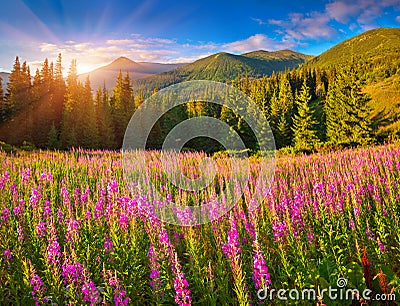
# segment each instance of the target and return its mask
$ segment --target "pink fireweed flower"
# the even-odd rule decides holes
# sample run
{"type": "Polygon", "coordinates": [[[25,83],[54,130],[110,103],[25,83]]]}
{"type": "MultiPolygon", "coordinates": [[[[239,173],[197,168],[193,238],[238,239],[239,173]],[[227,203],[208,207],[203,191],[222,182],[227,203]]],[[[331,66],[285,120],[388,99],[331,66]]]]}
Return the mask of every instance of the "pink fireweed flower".
{"type": "Polygon", "coordinates": [[[159,240],[161,244],[165,249],[169,249],[171,247],[167,230],[162,228],[159,234],[159,240]]]}
{"type": "Polygon", "coordinates": [[[78,205],[80,202],[80,188],[78,187],[76,188],[75,189],[74,194],[73,196],[75,205],[78,205]]]}
{"type": "Polygon", "coordinates": [[[120,289],[122,290],[116,290],[115,295],[114,293],[114,298],[115,306],[127,306],[129,303],[129,297],[125,297],[126,294],[124,290],[120,289]]]}
{"type": "Polygon", "coordinates": [[[105,254],[106,254],[114,252],[113,246],[113,242],[112,241],[108,235],[106,235],[104,244],[105,254]]]}
{"type": "Polygon", "coordinates": [[[34,208],[37,206],[38,202],[39,201],[41,197],[39,191],[36,189],[32,189],[31,194],[31,196],[29,202],[31,207],[34,208]]]}
{"type": "Polygon", "coordinates": [[[60,246],[56,238],[53,238],[50,242],[47,248],[47,263],[50,264],[59,264],[60,262],[61,253],[60,250],[60,246]]]}
{"type": "Polygon", "coordinates": [[[228,239],[227,243],[222,246],[222,249],[225,256],[230,259],[232,264],[234,264],[235,259],[240,259],[240,253],[241,251],[239,239],[239,234],[236,221],[232,216],[231,221],[231,228],[228,232],[228,239]]]}
{"type": "Polygon", "coordinates": [[[50,217],[51,217],[52,212],[51,205],[49,201],[45,201],[43,204],[44,207],[43,212],[44,220],[46,220],[50,217]]]}
{"type": "Polygon", "coordinates": [[[71,241],[74,245],[74,240],[79,234],[79,230],[81,223],[81,221],[76,220],[67,218],[66,221],[67,228],[66,235],[66,242],[71,241]]]}
{"type": "Polygon", "coordinates": [[[63,220],[63,214],[60,208],[59,208],[57,212],[57,218],[58,216],[57,220],[60,224],[63,220]]]}
{"type": "Polygon", "coordinates": [[[379,240],[378,244],[380,251],[380,252],[384,253],[385,251],[385,245],[379,240]]]}
{"type": "Polygon", "coordinates": [[[5,171],[3,175],[3,178],[6,180],[10,179],[10,176],[8,171],[5,171]]]}
{"type": "Polygon", "coordinates": [[[10,217],[10,212],[8,208],[5,208],[2,210],[1,219],[0,225],[7,223],[10,217]]]}
{"type": "Polygon", "coordinates": [[[23,227],[19,226],[17,231],[18,233],[18,241],[23,241],[25,240],[24,231],[23,227]]]}
{"type": "Polygon", "coordinates": [[[148,257],[150,265],[150,280],[151,278],[150,285],[151,287],[156,290],[161,288],[161,282],[159,278],[160,277],[159,266],[158,262],[157,261],[157,256],[151,243],[150,244],[148,252],[148,257]]]}
{"type": "Polygon", "coordinates": [[[117,194],[119,190],[118,188],[118,184],[116,180],[111,180],[113,181],[109,182],[107,187],[108,193],[112,194],[113,193],[117,194]]]}
{"type": "Polygon", "coordinates": [[[311,232],[308,232],[307,236],[309,244],[310,243],[312,243],[313,242],[315,237],[314,236],[311,232]]]}
{"type": "Polygon", "coordinates": [[[85,192],[81,194],[80,199],[81,202],[83,203],[87,202],[88,198],[90,194],[90,188],[87,188],[85,192]]]}
{"type": "Polygon", "coordinates": [[[370,240],[374,240],[375,238],[375,233],[368,228],[366,230],[367,238],[370,240]]]}
{"type": "Polygon", "coordinates": [[[110,278],[109,276],[108,282],[109,286],[114,288],[114,302],[116,306],[119,305],[123,306],[128,305],[129,301],[129,297],[125,297],[126,294],[124,290],[123,290],[119,280],[116,275],[112,276],[112,272],[108,270],[110,278]]]}
{"type": "MultiPolygon", "coordinates": [[[[42,297],[46,289],[42,280],[37,274],[33,272],[33,273],[30,280],[30,284],[32,287],[32,293],[31,291],[32,296],[35,301],[35,305],[39,306],[40,305],[39,301],[40,297],[42,297]]],[[[43,299],[43,302],[45,302],[45,299],[43,299]]]]}
{"type": "Polygon", "coordinates": [[[27,169],[23,169],[22,172],[21,182],[23,186],[24,185],[27,184],[31,175],[31,169],[29,168],[27,169]]]}
{"type": "Polygon", "coordinates": [[[175,302],[180,306],[187,306],[191,305],[192,300],[191,297],[191,292],[188,288],[188,283],[185,277],[184,273],[180,272],[182,268],[178,260],[177,255],[175,252],[174,265],[175,277],[174,284],[174,288],[176,293],[174,297],[175,298],[175,302]]]}
{"type": "Polygon", "coordinates": [[[36,227],[36,229],[37,237],[40,238],[44,237],[46,234],[47,230],[47,226],[46,222],[39,221],[36,227]]]}
{"type": "Polygon", "coordinates": [[[7,263],[12,261],[12,255],[10,249],[6,249],[3,253],[4,258],[4,262],[7,263]]]}
{"type": "Polygon", "coordinates": [[[122,230],[126,230],[128,228],[129,224],[129,219],[127,215],[123,213],[121,213],[119,220],[120,227],[122,230]]]}
{"type": "Polygon", "coordinates": [[[254,281],[254,285],[256,290],[262,289],[265,286],[267,286],[271,284],[270,275],[268,271],[268,267],[267,266],[259,244],[257,240],[255,240],[253,244],[254,248],[253,263],[253,273],[252,280],[254,281]]]}
{"type": "Polygon", "coordinates": [[[101,301],[100,294],[98,290],[93,281],[89,280],[87,282],[86,280],[82,286],[83,300],[83,301],[88,302],[89,302],[92,304],[96,303],[101,301]]]}
{"type": "Polygon", "coordinates": [[[62,275],[64,282],[65,285],[71,285],[74,287],[78,284],[82,282],[83,274],[84,270],[82,266],[79,262],[69,263],[67,262],[62,265],[62,275]]]}
{"type": "Polygon", "coordinates": [[[61,189],[61,193],[63,200],[64,203],[68,205],[70,205],[70,198],[69,193],[65,186],[64,185],[61,189]]]}
{"type": "Polygon", "coordinates": [[[94,218],[97,219],[101,217],[102,217],[104,209],[103,205],[104,201],[104,198],[102,197],[100,197],[98,201],[96,203],[94,209],[94,218]]]}
{"type": "Polygon", "coordinates": [[[280,221],[275,221],[274,223],[273,221],[272,227],[273,231],[274,239],[276,242],[283,242],[284,238],[285,237],[287,232],[287,228],[286,221],[278,222],[280,221]]]}
{"type": "Polygon", "coordinates": [[[19,206],[14,207],[13,212],[16,218],[19,219],[22,213],[22,208],[20,207],[23,207],[24,203],[23,199],[22,201],[21,199],[20,204],[19,206]]]}

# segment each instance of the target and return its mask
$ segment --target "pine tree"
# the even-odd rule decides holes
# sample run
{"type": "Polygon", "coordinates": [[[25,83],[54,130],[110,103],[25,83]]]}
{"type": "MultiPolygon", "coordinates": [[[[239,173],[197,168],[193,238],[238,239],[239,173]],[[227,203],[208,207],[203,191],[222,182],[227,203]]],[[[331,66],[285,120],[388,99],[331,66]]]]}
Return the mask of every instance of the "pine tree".
{"type": "Polygon", "coordinates": [[[23,90],[21,71],[21,67],[18,55],[14,63],[13,68],[11,72],[7,86],[7,92],[6,99],[4,107],[4,114],[6,118],[10,117],[17,111],[21,108],[21,95],[23,90]]]}
{"type": "Polygon", "coordinates": [[[99,138],[96,120],[96,111],[93,99],[89,76],[87,76],[84,86],[80,92],[79,106],[78,129],[80,136],[80,140],[79,145],[84,148],[93,149],[98,148],[99,138]]]}
{"type": "Polygon", "coordinates": [[[294,114],[293,124],[294,140],[293,138],[294,146],[297,150],[302,151],[310,152],[314,150],[315,146],[319,141],[316,133],[315,126],[318,123],[314,119],[314,111],[309,107],[309,103],[311,99],[310,89],[307,85],[306,79],[304,81],[300,92],[296,98],[296,103],[298,106],[298,114],[294,114]]]}
{"type": "Polygon", "coordinates": [[[129,121],[134,111],[135,104],[133,91],[130,80],[128,71],[123,79],[122,75],[122,71],[120,71],[118,75],[116,85],[113,90],[113,96],[111,101],[112,107],[112,116],[114,124],[115,137],[117,142],[119,148],[122,144],[124,134],[129,121]]]}
{"type": "Polygon", "coordinates": [[[60,130],[63,116],[63,112],[64,98],[66,94],[66,86],[63,75],[62,57],[60,52],[57,59],[54,71],[54,77],[52,95],[53,119],[56,129],[60,130]]]}
{"type": "Polygon", "coordinates": [[[61,137],[62,148],[69,148],[77,145],[77,120],[76,122],[78,112],[77,110],[79,93],[78,84],[77,72],[76,67],[76,60],[72,60],[67,80],[66,95],[65,95],[61,137]]]}
{"type": "Polygon", "coordinates": [[[360,82],[355,65],[351,63],[350,67],[346,67],[336,73],[336,78],[331,82],[328,90],[325,108],[327,124],[327,137],[329,141],[335,144],[355,145],[360,144],[367,144],[373,142],[370,116],[371,112],[369,105],[370,98],[367,94],[362,92],[361,82],[360,82]]]}
{"type": "Polygon", "coordinates": [[[97,125],[99,136],[99,147],[102,149],[115,149],[115,141],[114,134],[111,117],[110,109],[108,101],[108,92],[104,84],[103,90],[99,87],[96,93],[95,100],[96,111],[97,125]]]}
{"type": "Polygon", "coordinates": [[[47,148],[54,149],[58,149],[60,144],[59,143],[58,132],[54,124],[52,124],[50,130],[48,134],[47,144],[47,148]]]}
{"type": "Polygon", "coordinates": [[[284,147],[290,145],[292,141],[293,135],[291,128],[292,124],[292,118],[294,110],[294,101],[291,86],[289,80],[289,75],[285,73],[281,78],[279,86],[279,93],[278,97],[274,94],[271,99],[271,105],[270,118],[271,128],[275,136],[276,144],[278,148],[284,147]]]}
{"type": "Polygon", "coordinates": [[[286,116],[282,113],[279,119],[279,120],[277,128],[277,134],[275,137],[276,143],[278,148],[280,148],[288,146],[291,144],[290,140],[292,137],[292,132],[286,116]]]}

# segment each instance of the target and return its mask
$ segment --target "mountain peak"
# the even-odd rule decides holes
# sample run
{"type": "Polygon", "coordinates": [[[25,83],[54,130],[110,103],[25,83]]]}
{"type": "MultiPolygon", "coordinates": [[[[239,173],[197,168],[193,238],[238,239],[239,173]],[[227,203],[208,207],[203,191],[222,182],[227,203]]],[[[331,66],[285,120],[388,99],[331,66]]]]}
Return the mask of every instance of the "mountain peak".
{"type": "Polygon", "coordinates": [[[114,60],[111,64],[127,63],[135,63],[134,61],[126,57],[122,56],[114,60]]]}

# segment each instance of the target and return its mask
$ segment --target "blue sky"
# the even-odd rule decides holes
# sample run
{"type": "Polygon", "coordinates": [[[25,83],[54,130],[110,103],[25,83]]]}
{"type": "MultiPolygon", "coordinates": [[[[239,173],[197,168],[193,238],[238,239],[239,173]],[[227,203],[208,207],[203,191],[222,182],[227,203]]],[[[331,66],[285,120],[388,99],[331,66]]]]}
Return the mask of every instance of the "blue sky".
{"type": "Polygon", "coordinates": [[[213,53],[224,51],[238,54],[260,49],[271,50],[289,49],[309,54],[317,55],[339,42],[367,30],[378,27],[400,27],[400,0],[362,0],[346,1],[342,0],[316,1],[289,0],[285,1],[238,0],[224,1],[165,1],[153,0],[137,1],[47,0],[14,0],[2,3],[0,14],[0,70],[10,70],[16,55],[27,61],[33,70],[40,66],[44,59],[55,60],[59,52],[63,55],[63,65],[67,68],[73,57],[77,59],[79,72],[88,71],[108,63],[120,56],[126,56],[136,61],[171,62],[190,62],[213,53]]]}

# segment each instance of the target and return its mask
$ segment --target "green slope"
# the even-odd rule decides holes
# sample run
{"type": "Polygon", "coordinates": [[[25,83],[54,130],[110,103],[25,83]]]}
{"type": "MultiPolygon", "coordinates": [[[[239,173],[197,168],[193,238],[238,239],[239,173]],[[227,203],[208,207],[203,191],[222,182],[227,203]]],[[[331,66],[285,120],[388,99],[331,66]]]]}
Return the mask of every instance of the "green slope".
{"type": "Polygon", "coordinates": [[[378,130],[382,137],[394,132],[400,135],[400,32],[400,28],[378,28],[358,35],[342,42],[306,63],[306,65],[323,68],[332,67],[339,67],[347,64],[352,60],[356,63],[361,77],[364,82],[364,92],[368,93],[372,99],[370,105],[373,111],[373,117],[376,121],[378,130]]]}
{"type": "Polygon", "coordinates": [[[187,80],[211,80],[223,82],[237,78],[238,74],[243,76],[247,74],[252,78],[257,78],[266,75],[270,75],[274,72],[294,68],[308,60],[310,56],[288,50],[269,52],[261,50],[240,55],[236,55],[223,52],[212,55],[198,60],[190,64],[146,78],[139,79],[133,81],[134,88],[141,90],[148,91],[154,88],[162,88],[175,83],[187,80]]]}
{"type": "Polygon", "coordinates": [[[400,28],[378,28],[363,33],[342,42],[309,61],[309,65],[317,66],[323,68],[349,62],[353,57],[357,60],[368,61],[376,61],[385,58],[391,58],[399,60],[400,50],[400,28]]]}

